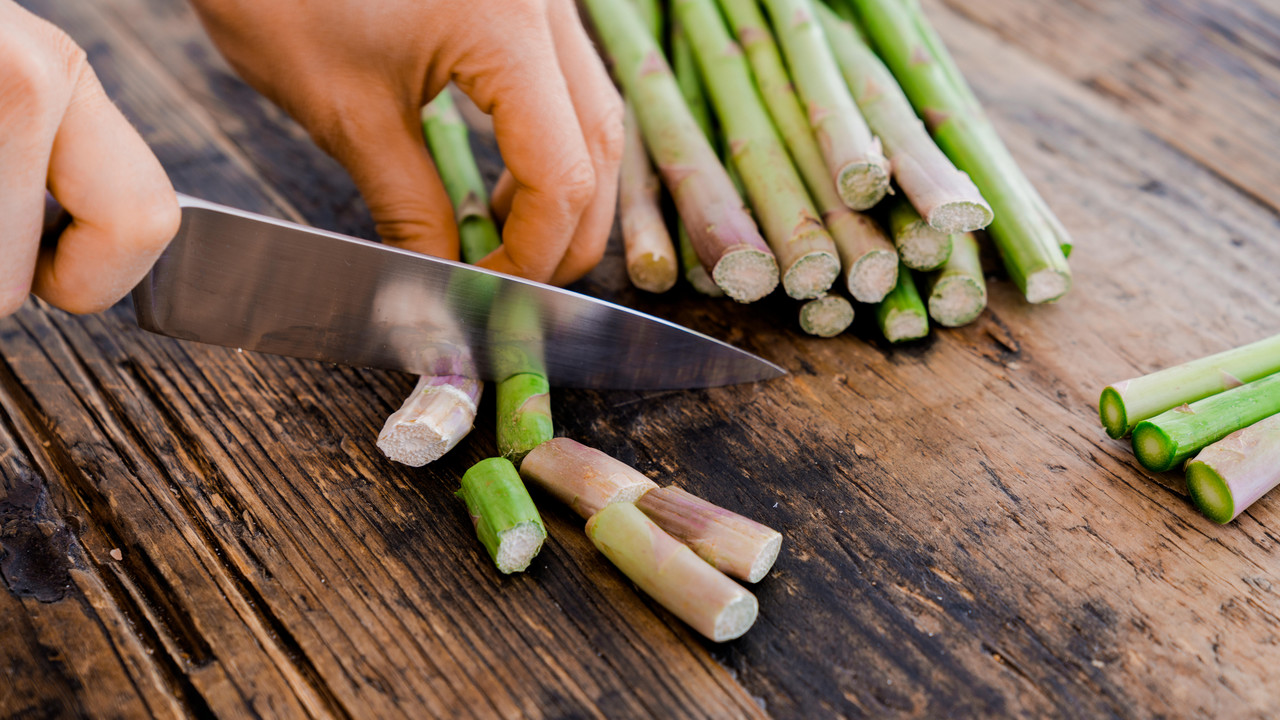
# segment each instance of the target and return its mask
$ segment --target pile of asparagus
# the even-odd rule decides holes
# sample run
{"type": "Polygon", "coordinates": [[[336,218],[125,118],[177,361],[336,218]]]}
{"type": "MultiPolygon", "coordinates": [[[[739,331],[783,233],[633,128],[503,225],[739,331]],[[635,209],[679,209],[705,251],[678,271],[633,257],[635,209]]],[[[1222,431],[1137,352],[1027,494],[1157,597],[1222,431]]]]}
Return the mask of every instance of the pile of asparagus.
{"type": "MultiPolygon", "coordinates": [[[[752,626],[759,610],[756,598],[729,576],[753,583],[764,577],[779,553],[782,536],[776,531],[673,487],[662,488],[635,470],[601,452],[554,435],[549,384],[543,372],[537,319],[521,316],[528,307],[509,302],[491,315],[490,328],[495,345],[512,348],[511,357],[496,354],[497,455],[478,462],[463,474],[457,495],[465,502],[478,538],[501,573],[523,572],[542,548],[548,532],[521,476],[587,518],[586,532],[597,548],[640,588],[700,633],[717,642],[738,638],[752,626]]],[[[378,437],[378,447],[392,460],[417,467],[438,459],[459,443],[473,427],[482,386],[469,356],[441,360],[438,374],[424,375],[401,407],[389,417],[378,437]]],[[[487,192],[470,149],[469,132],[446,89],[422,110],[425,139],[455,210],[464,261],[474,263],[498,247],[501,238],[489,211],[487,192]]]]}
{"type": "Polygon", "coordinates": [[[952,327],[970,322],[985,309],[987,295],[975,231],[986,229],[1014,282],[1031,303],[1056,301],[1070,289],[1067,233],[1013,160],[915,0],[779,0],[671,0],[666,23],[658,0],[584,0],[593,25],[629,106],[619,207],[629,275],[638,288],[661,293],[675,286],[681,264],[688,282],[701,292],[750,303],[771,293],[780,281],[786,295],[801,301],[800,325],[808,333],[828,337],[844,331],[853,320],[853,301],[872,304],[886,338],[895,342],[925,336],[930,322],[952,327]],[[664,219],[657,176],[661,177],[678,214],[674,243],[664,219]]]}
{"type": "Polygon", "coordinates": [[[1105,387],[1099,401],[1099,416],[1109,436],[1117,439],[1131,434],[1134,453],[1144,467],[1156,473],[1171,470],[1190,458],[1185,467],[1188,488],[1194,504],[1208,519],[1227,524],[1280,482],[1280,335],[1105,387]]]}

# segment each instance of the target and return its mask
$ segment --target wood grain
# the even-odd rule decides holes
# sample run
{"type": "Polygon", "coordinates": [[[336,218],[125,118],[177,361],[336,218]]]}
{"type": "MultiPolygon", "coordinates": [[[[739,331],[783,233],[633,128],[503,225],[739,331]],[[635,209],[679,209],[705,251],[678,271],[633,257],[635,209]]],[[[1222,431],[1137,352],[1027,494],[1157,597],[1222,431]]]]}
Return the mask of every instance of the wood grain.
{"type": "MultiPolygon", "coordinates": [[[[766,384],[673,393],[555,391],[558,431],[782,531],[787,539],[774,572],[756,587],[762,618],[740,641],[707,644],[638,593],[584,540],[580,519],[542,498],[551,541],[526,575],[503,579],[490,568],[452,491],[467,466],[494,451],[492,398],[484,400],[477,428],[448,458],[416,471],[387,463],[372,445],[381,422],[413,385],[410,377],[187,344],[138,331],[125,303],[100,316],[72,317],[34,301],[0,324],[0,631],[0,716],[655,717],[1270,717],[1280,708],[1269,678],[1280,659],[1280,573],[1276,569],[1280,501],[1266,497],[1227,528],[1196,515],[1176,474],[1152,476],[1098,426],[1093,402],[1103,384],[1261,337],[1280,327],[1280,262],[1274,157],[1248,151],[1280,110],[1265,63],[1272,24],[1263,5],[1173,1],[1126,5],[985,0],[927,6],[1015,155],[1075,236],[1075,291],[1056,307],[1027,306],[992,263],[991,310],[976,323],[902,348],[875,341],[870,312],[862,312],[852,332],[830,341],[805,337],[795,329],[795,304],[777,297],[747,307],[699,298],[686,290],[653,297],[627,288],[618,245],[579,288],[685,324],[766,356],[793,374],[766,384]],[[1181,80],[1152,77],[1138,59],[1191,51],[1181,80]],[[1249,109],[1239,114],[1204,105],[1220,100],[1249,109]],[[1191,130],[1211,126],[1225,144],[1191,130]],[[1254,62],[1257,76],[1227,71],[1254,62]]],[[[347,178],[300,130],[228,72],[184,4],[162,0],[32,1],[23,4],[59,23],[83,45],[111,95],[142,131],[182,191],[371,238],[373,229],[347,178]]],[[[498,169],[490,136],[476,139],[490,181],[498,169]]]]}

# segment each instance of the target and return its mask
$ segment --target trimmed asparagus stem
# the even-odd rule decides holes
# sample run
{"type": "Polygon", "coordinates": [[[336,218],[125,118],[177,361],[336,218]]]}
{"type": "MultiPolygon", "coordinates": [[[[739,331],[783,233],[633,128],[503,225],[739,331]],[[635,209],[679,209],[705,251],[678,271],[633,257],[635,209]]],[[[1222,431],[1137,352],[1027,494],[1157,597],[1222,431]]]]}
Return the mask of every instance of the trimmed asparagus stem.
{"type": "Polygon", "coordinates": [[[909,268],[925,271],[937,269],[947,261],[952,251],[953,242],[951,236],[936,230],[923,219],[912,205],[906,200],[898,199],[893,202],[890,209],[889,218],[891,233],[903,263],[909,268]]]}
{"type": "Polygon", "coordinates": [[[459,232],[461,256],[465,262],[474,264],[496,249],[501,243],[500,235],[491,217],[486,188],[471,151],[468,128],[458,111],[447,87],[422,109],[421,115],[424,134],[431,154],[454,209],[459,232]]]}
{"type": "Polygon", "coordinates": [[[650,163],[632,107],[628,102],[624,125],[625,141],[619,183],[619,212],[628,277],[636,287],[649,292],[662,293],[674,287],[678,274],[676,253],[659,204],[659,181],[650,163]]]}
{"type": "Polygon", "coordinates": [[[928,321],[925,307],[919,295],[910,271],[905,265],[899,268],[897,285],[877,307],[877,320],[882,331],[888,341],[896,343],[925,337],[928,332],[928,321]]]}
{"type": "Polygon", "coordinates": [[[587,535],[600,552],[644,592],[695,630],[717,643],[741,637],[751,626],[758,615],[758,603],[754,595],[721,573],[679,541],[664,531],[630,502],[610,504],[591,517],[586,526],[587,535]]]}
{"type": "Polygon", "coordinates": [[[821,337],[833,337],[843,332],[851,325],[855,313],[852,304],[846,299],[838,295],[825,295],[806,302],[801,306],[799,317],[800,326],[806,333],[821,337]]]}
{"type": "Polygon", "coordinates": [[[679,251],[685,279],[697,292],[710,297],[720,297],[725,294],[714,282],[701,263],[689,239],[688,232],[681,221],[677,227],[679,251]]]}
{"type": "Polygon", "coordinates": [[[764,0],[780,45],[786,57],[792,80],[807,108],[809,119],[838,192],[846,205],[855,211],[872,208],[890,191],[890,163],[883,153],[880,140],[873,135],[850,94],[809,0],[764,0]]]}
{"type": "Polygon", "coordinates": [[[546,532],[537,510],[512,463],[504,458],[490,458],[478,462],[465,472],[456,495],[464,500],[475,527],[476,533],[500,572],[507,574],[525,570],[534,556],[539,552],[546,537],[546,532]]]}
{"type": "Polygon", "coordinates": [[[892,165],[892,174],[908,199],[933,228],[947,234],[971,231],[986,227],[994,217],[992,210],[968,176],[957,169],[935,143],[892,74],[859,33],[826,6],[815,4],[816,11],[846,83],[871,130],[882,140],[892,165]]]}
{"type": "Polygon", "coordinates": [[[928,306],[929,315],[937,324],[949,327],[957,327],[971,322],[979,316],[987,305],[987,294],[977,241],[972,233],[961,233],[953,236],[953,246],[951,256],[941,270],[932,275],[928,306]]]}
{"type": "Polygon", "coordinates": [[[1071,285],[1071,276],[1062,247],[1071,244],[1065,229],[1026,177],[977,102],[945,47],[925,18],[917,0],[845,0],[853,4],[861,24],[937,142],[958,168],[968,173],[996,215],[988,230],[1012,279],[1031,303],[1055,301],[1067,293],[1071,285]]]}
{"type": "Polygon", "coordinates": [[[1102,392],[1099,402],[1100,420],[1111,438],[1121,438],[1133,431],[1139,422],[1181,405],[1193,402],[1275,373],[1280,373],[1280,334],[1253,343],[1107,386],[1102,392]]]}
{"type": "Polygon", "coordinates": [[[415,467],[420,467],[441,457],[460,442],[472,428],[482,387],[477,379],[460,375],[420,376],[416,387],[399,409],[388,417],[378,437],[377,446],[391,460],[415,467]]]}
{"type": "Polygon", "coordinates": [[[1280,374],[1275,374],[1186,405],[1179,406],[1141,422],[1134,428],[1132,440],[1135,454],[1143,466],[1156,473],[1168,470],[1206,446],[1217,441],[1238,430],[1280,412],[1280,374]]]}
{"type": "Polygon", "coordinates": [[[841,269],[835,244],[822,223],[762,103],[742,53],[729,34],[713,0],[676,0],[674,6],[690,41],[717,116],[749,198],[780,265],[784,290],[793,298],[807,299],[828,291],[841,269]]]}
{"type": "Polygon", "coordinates": [[[634,504],[665,531],[687,545],[699,556],[718,570],[732,577],[756,583],[768,573],[777,558],[783,538],[778,531],[723,508],[676,487],[651,489],[634,504]]]}
{"type": "Polygon", "coordinates": [[[1231,434],[1201,451],[1187,466],[1187,481],[1191,496],[1198,509],[1208,518],[1222,524],[1230,522],[1256,501],[1280,483],[1280,415],[1274,415],[1231,434]]]}
{"type": "Polygon", "coordinates": [[[755,0],[718,0],[746,56],[756,80],[762,99],[835,243],[842,263],[844,284],[854,298],[863,302],[879,302],[895,285],[898,260],[893,245],[873,221],[848,209],[837,191],[800,100],[795,91],[769,27],[755,0]]]}
{"type": "Polygon", "coordinates": [[[527,454],[519,467],[521,475],[571,507],[583,517],[588,519],[606,505],[619,502],[633,502],[646,492],[657,487],[656,483],[629,466],[596,449],[588,447],[570,439],[561,437],[543,443],[527,454]]]}
{"type": "Polygon", "coordinates": [[[625,0],[585,0],[625,96],[631,100],[648,149],[684,221],[701,262],[718,286],[738,302],[750,302],[768,295],[778,284],[778,264],[684,101],[658,46],[646,31],[635,9],[625,0]]]}
{"type": "Polygon", "coordinates": [[[497,407],[497,443],[500,455],[518,464],[532,449],[551,439],[554,433],[550,403],[550,390],[546,376],[535,373],[518,373],[497,383],[496,401],[497,407]]]}

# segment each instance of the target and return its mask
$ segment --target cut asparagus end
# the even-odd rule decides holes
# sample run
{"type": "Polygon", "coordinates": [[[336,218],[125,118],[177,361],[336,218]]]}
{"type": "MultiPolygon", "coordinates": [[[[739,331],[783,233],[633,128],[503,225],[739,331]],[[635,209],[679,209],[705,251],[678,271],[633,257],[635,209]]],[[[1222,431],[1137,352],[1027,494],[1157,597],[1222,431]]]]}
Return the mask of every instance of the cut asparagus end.
{"type": "Polygon", "coordinates": [[[896,286],[899,269],[899,258],[896,252],[885,250],[876,250],[865,254],[855,262],[849,275],[848,290],[856,300],[866,303],[878,303],[896,286]]]}
{"type": "Polygon", "coordinates": [[[399,409],[388,418],[378,436],[377,446],[390,460],[414,467],[419,467],[440,458],[460,442],[473,427],[481,385],[478,381],[458,376],[422,376],[413,392],[399,409]]]}
{"type": "Polygon", "coordinates": [[[1102,391],[1099,403],[1099,412],[1100,420],[1110,438],[1118,439],[1123,437],[1127,434],[1129,425],[1123,396],[1114,386],[1108,386],[1102,391]]]}
{"type": "Polygon", "coordinates": [[[1025,294],[1029,303],[1043,303],[1056,301],[1062,297],[1069,291],[1071,284],[1071,278],[1068,273],[1052,269],[1045,269],[1034,272],[1027,277],[1025,294]]]}
{"type": "Polygon", "coordinates": [[[569,505],[584,518],[589,518],[610,504],[621,502],[633,502],[658,485],[643,474],[603,452],[567,438],[561,437],[544,442],[526,455],[520,466],[520,474],[563,502],[569,505]]]}
{"type": "Polygon", "coordinates": [[[931,211],[927,219],[928,224],[936,230],[946,234],[953,234],[973,231],[986,227],[995,217],[989,206],[981,203],[964,201],[941,204],[931,211]]]}
{"type": "Polygon", "coordinates": [[[741,637],[754,623],[758,615],[758,602],[755,596],[751,594],[740,595],[728,602],[715,618],[714,629],[711,639],[716,642],[726,642],[741,637]]]}
{"type": "Polygon", "coordinates": [[[928,301],[929,316],[939,324],[948,327],[955,327],[967,324],[977,318],[985,308],[987,300],[985,288],[971,277],[956,275],[939,280],[933,288],[928,301]]]}
{"type": "Polygon", "coordinates": [[[495,564],[499,571],[507,574],[526,570],[534,557],[538,554],[546,538],[546,533],[540,522],[526,522],[498,533],[498,547],[494,557],[495,564]]]}
{"type": "Polygon", "coordinates": [[[904,264],[913,269],[923,271],[934,270],[945,264],[952,251],[952,236],[937,231],[922,220],[907,228],[897,239],[899,253],[904,264]]]}
{"type": "Polygon", "coordinates": [[[780,552],[782,541],[782,535],[777,533],[763,544],[745,579],[749,583],[757,583],[768,573],[774,564],[780,552]]]}
{"type": "Polygon", "coordinates": [[[834,253],[821,251],[808,253],[795,260],[785,274],[782,283],[787,294],[791,297],[798,299],[816,298],[830,289],[841,269],[839,259],[834,253]]]}
{"type": "Polygon", "coordinates": [[[888,162],[882,159],[851,163],[841,169],[837,177],[837,190],[843,202],[852,210],[867,210],[879,203],[890,190],[888,162]]]}
{"type": "Polygon", "coordinates": [[[665,531],[685,544],[704,560],[725,574],[754,583],[762,579],[776,560],[782,541],[781,533],[777,531],[674,486],[651,489],[636,502],[637,507],[665,531]]]}
{"type": "Polygon", "coordinates": [[[1163,472],[1172,468],[1175,462],[1176,446],[1164,429],[1148,421],[1143,421],[1137,425],[1133,431],[1132,438],[1134,453],[1141,464],[1147,469],[1154,472],[1163,472]]]}
{"type": "Polygon", "coordinates": [[[826,295],[805,303],[800,309],[800,323],[802,330],[809,334],[821,337],[834,337],[847,329],[854,319],[854,309],[849,301],[839,295],[826,295]]]}
{"type": "Polygon", "coordinates": [[[883,332],[887,340],[894,343],[923,338],[928,334],[928,323],[924,314],[914,309],[890,309],[883,324],[883,332]]]}
{"type": "Polygon", "coordinates": [[[538,553],[547,534],[536,508],[513,464],[504,458],[488,458],[473,465],[463,476],[460,489],[456,493],[465,503],[475,525],[477,537],[485,547],[499,571],[506,574],[525,570],[534,556],[538,553]]]}
{"type": "Polygon", "coordinates": [[[678,276],[678,265],[674,256],[657,253],[644,253],[635,256],[628,261],[627,266],[628,275],[633,285],[639,289],[653,293],[664,293],[673,287],[678,276]]]}
{"type": "Polygon", "coordinates": [[[711,275],[714,282],[724,293],[737,302],[748,303],[761,299],[771,293],[779,284],[779,271],[776,259],[773,255],[751,247],[726,252],[715,265],[711,275]]]}
{"type": "Polygon", "coordinates": [[[1193,501],[1201,513],[1218,524],[1228,524],[1236,515],[1232,493],[1224,479],[1216,470],[1204,462],[1193,461],[1187,465],[1187,483],[1193,501]]]}

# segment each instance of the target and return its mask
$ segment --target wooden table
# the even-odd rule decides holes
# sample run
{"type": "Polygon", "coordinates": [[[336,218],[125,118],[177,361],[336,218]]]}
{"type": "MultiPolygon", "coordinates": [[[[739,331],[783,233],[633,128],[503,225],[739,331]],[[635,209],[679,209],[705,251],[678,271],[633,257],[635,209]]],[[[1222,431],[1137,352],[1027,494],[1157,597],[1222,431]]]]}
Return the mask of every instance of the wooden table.
{"type": "MultiPolygon", "coordinates": [[[[465,467],[494,451],[491,394],[470,437],[446,459],[418,470],[390,464],[373,446],[379,426],[412,386],[414,378],[184,343],[139,332],[125,303],[100,316],[73,317],[32,301],[0,330],[0,716],[677,717],[777,716],[1266,717],[1280,712],[1279,498],[1266,498],[1226,528],[1195,513],[1178,474],[1150,475],[1100,429],[1093,408],[1102,385],[1274,333],[1280,325],[1280,14],[1260,0],[1109,1],[951,0],[928,7],[1018,159],[1075,236],[1075,291],[1056,307],[1027,306],[1000,275],[991,279],[992,308],[976,324],[900,348],[875,341],[867,325],[833,341],[808,338],[794,328],[795,304],[777,299],[745,307],[681,292],[654,298],[627,289],[616,251],[579,289],[681,322],[782,363],[792,375],[767,384],[667,393],[556,391],[558,431],[781,530],[787,539],[774,573],[756,587],[762,617],[742,640],[709,644],[637,592],[585,541],[580,520],[549,501],[542,504],[552,538],[527,574],[501,578],[488,563],[453,492],[465,467]]],[[[184,4],[177,0],[22,1],[80,41],[112,97],[141,130],[182,192],[369,238],[373,228],[346,175],[280,113],[231,75],[184,4]]],[[[488,171],[497,169],[491,140],[480,138],[488,171]]]]}

